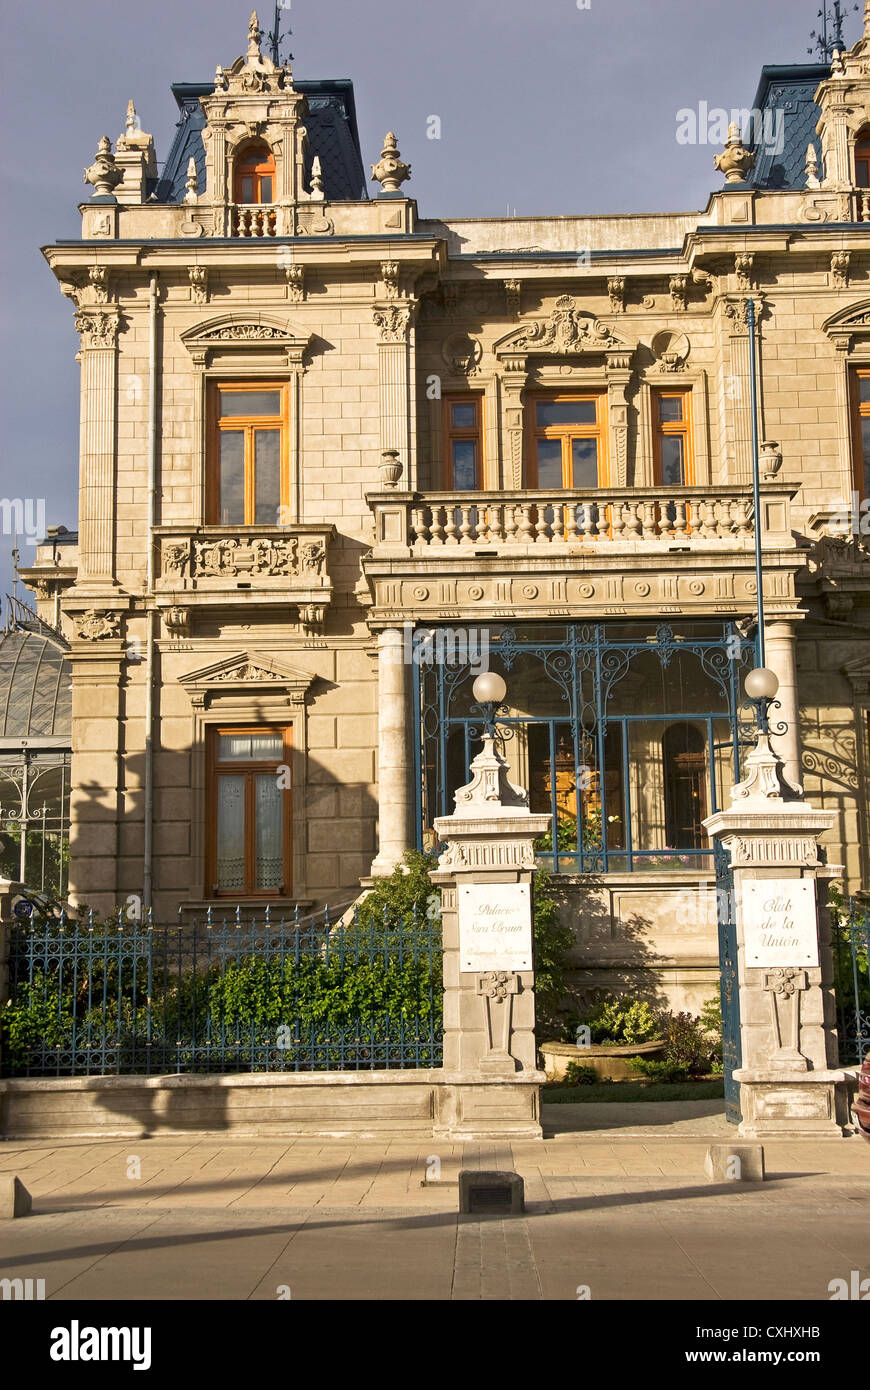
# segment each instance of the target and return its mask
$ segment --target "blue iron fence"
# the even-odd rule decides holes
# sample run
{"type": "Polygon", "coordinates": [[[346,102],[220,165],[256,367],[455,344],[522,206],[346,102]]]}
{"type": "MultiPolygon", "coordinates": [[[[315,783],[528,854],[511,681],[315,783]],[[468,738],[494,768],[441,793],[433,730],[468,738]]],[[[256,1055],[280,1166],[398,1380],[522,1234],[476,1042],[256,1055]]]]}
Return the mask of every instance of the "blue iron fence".
{"type": "Polygon", "coordinates": [[[840,1058],[842,1065],[861,1064],[870,1054],[870,905],[849,898],[841,904],[833,904],[833,944],[840,1058]]]}
{"type": "Polygon", "coordinates": [[[268,908],[259,921],[243,921],[241,916],[168,925],[119,919],[110,923],[66,917],[11,927],[9,1002],[0,1014],[3,1075],[56,1076],[201,1072],[366,1070],[441,1066],[442,1054],[441,926],[439,917],[407,912],[399,921],[381,920],[363,906],[337,918],[327,910],[312,917],[272,921],[268,908]]]}

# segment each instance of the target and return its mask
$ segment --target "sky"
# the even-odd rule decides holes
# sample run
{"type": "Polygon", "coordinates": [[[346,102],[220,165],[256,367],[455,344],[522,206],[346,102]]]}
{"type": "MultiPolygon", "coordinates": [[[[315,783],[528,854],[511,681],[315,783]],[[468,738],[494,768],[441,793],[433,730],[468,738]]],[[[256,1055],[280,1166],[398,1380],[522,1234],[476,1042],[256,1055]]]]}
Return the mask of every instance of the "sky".
{"type": "MultiPolygon", "coordinates": [[[[597,213],[700,210],[723,180],[713,169],[714,147],[676,142],[680,108],[751,107],[762,65],[806,62],[820,0],[613,0],[290,0],[281,13],[299,79],[350,77],[354,82],[364,162],[377,162],[385,131],[393,129],[414,176],[404,190],[416,198],[423,217],[597,213]],[[441,119],[441,139],[427,139],[435,114],[441,119]]],[[[168,87],[176,81],[211,81],[217,63],[226,66],[246,50],[250,0],[152,0],[147,5],[108,0],[5,2],[0,19],[0,164],[2,168],[0,287],[2,434],[0,497],[45,499],[46,523],[76,527],[79,368],[72,314],[39,250],[42,245],[80,235],[78,204],[92,192],[81,179],[103,133],[118,138],[132,96],[144,130],[154,133],[159,163],[168,153],[178,112],[168,87]]],[[[12,538],[0,533],[0,596],[10,590],[12,538]]],[[[845,40],[852,45],[861,33],[860,14],[849,14],[845,40]]],[[[260,8],[261,27],[271,30],[274,5],[260,8]]],[[[30,563],[32,548],[22,547],[22,564],[30,563]]]]}

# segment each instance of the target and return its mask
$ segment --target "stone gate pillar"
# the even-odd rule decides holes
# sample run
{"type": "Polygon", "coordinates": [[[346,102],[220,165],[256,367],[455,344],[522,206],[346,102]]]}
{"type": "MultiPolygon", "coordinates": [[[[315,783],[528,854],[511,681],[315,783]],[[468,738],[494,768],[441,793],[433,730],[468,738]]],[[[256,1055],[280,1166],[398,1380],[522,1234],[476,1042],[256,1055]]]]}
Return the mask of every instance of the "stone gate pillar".
{"type": "Polygon", "coordinates": [[[455,813],[435,821],[436,834],[448,845],[431,880],[441,887],[444,966],[444,1078],[437,1090],[436,1137],[456,1139],[541,1138],[539,1088],[546,1076],[536,1068],[534,970],[532,947],[532,890],[535,867],[533,840],[549,828],[551,817],[531,815],[526,792],[508,782],[506,762],[497,750],[492,732],[486,732],[482,750],[471,765],[472,781],[457,792],[455,813]]]}
{"type": "Polygon", "coordinates": [[[827,882],[835,873],[821,862],[817,840],[834,825],[836,813],[815,809],[782,777],[783,766],[765,733],[759,733],[756,746],[746,759],[746,779],[732,789],[731,806],[703,822],[709,835],[719,839],[731,857],[738,954],[738,977],[742,1063],[733,1076],[739,1082],[742,1117],[739,1134],[756,1139],[789,1136],[840,1136],[849,1119],[844,1074],[837,1069],[838,1057],[829,916],[826,904],[827,882]]]}

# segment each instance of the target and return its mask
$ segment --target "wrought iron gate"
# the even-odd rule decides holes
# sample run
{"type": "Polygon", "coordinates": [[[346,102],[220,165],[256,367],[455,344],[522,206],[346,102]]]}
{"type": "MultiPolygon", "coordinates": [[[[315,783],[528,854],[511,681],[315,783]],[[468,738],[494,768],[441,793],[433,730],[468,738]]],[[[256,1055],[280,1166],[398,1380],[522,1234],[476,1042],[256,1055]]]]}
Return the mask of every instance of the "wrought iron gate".
{"type": "Polygon", "coordinates": [[[723,1061],[726,1116],[730,1123],[739,1124],[742,1118],[740,1103],[740,1087],[733,1077],[734,1071],[740,1068],[742,1061],[740,1026],[737,934],[734,898],[734,880],[729,851],[717,840],[714,851],[716,871],[720,977],[720,992],[723,1027],[723,1061]]]}

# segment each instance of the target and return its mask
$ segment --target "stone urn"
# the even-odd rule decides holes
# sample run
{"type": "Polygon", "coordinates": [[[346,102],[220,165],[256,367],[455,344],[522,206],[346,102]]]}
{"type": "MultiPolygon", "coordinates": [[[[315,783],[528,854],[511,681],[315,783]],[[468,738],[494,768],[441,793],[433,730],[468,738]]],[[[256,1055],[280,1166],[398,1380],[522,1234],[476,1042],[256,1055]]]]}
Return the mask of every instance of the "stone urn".
{"type": "Polygon", "coordinates": [[[403,466],[399,458],[399,450],[387,450],[382,453],[379,469],[380,480],[383,487],[393,489],[397,487],[402,474],[403,466]]]}
{"type": "Polygon", "coordinates": [[[108,136],[103,136],[99,142],[93,164],[84,170],[84,181],[94,186],[94,197],[113,199],[114,190],[123,179],[123,171],[117,167],[108,136]]]}
{"type": "Polygon", "coordinates": [[[714,158],[714,165],[725,175],[727,183],[741,183],[745,181],[745,175],[755,167],[756,155],[744,147],[739,123],[734,122],[729,125],[728,138],[724,152],[714,158]]]}
{"type": "Polygon", "coordinates": [[[760,466],[764,480],[768,482],[774,481],[779,473],[782,466],[783,458],[782,452],[777,441],[764,441],[760,447],[760,466]]]}

